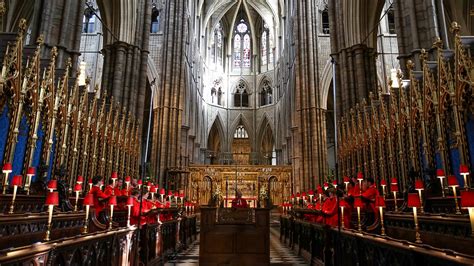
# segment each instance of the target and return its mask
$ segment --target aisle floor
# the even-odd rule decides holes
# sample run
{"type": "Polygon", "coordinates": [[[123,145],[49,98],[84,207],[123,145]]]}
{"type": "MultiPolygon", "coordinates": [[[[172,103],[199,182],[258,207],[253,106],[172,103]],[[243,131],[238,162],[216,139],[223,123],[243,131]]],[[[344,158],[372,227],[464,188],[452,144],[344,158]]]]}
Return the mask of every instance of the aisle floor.
{"type": "MultiPolygon", "coordinates": [[[[278,227],[271,227],[270,232],[270,249],[271,265],[309,265],[304,259],[296,255],[296,252],[290,249],[279,240],[279,232],[278,227]]],[[[176,265],[184,266],[187,265],[199,265],[199,238],[186,250],[185,250],[167,263],[165,265],[169,266],[176,265]]]]}

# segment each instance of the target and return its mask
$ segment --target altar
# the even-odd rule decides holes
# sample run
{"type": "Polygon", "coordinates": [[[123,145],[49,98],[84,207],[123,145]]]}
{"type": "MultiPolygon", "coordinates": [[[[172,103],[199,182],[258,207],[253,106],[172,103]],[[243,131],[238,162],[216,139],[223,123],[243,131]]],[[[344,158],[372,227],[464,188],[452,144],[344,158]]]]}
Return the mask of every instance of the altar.
{"type": "Polygon", "coordinates": [[[240,192],[251,208],[258,207],[258,201],[269,199],[273,205],[279,205],[290,196],[291,192],[292,174],[291,166],[233,165],[191,165],[189,168],[189,177],[186,184],[186,193],[192,201],[202,205],[208,205],[213,200],[217,200],[221,206],[231,206],[231,202],[235,198],[236,190],[240,192]]]}

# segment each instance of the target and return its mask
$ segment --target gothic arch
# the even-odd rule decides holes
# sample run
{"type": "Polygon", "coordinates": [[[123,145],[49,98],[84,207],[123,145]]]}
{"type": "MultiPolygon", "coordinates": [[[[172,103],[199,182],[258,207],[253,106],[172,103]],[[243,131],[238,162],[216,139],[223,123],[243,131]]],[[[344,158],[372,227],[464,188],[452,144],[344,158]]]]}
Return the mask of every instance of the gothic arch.
{"type": "Polygon", "coordinates": [[[275,148],[275,134],[272,125],[269,120],[267,114],[264,114],[264,117],[261,123],[258,131],[258,135],[257,150],[260,156],[260,162],[263,164],[271,164],[273,156],[274,156],[273,152],[275,148]]]}
{"type": "Polygon", "coordinates": [[[219,114],[217,114],[213,122],[211,127],[208,130],[208,132],[206,140],[207,141],[206,146],[208,150],[213,150],[211,151],[219,152],[223,151],[226,146],[226,137],[223,125],[222,120],[219,114]]]}
{"type": "MultiPolygon", "coordinates": [[[[254,135],[254,131],[252,130],[251,123],[247,120],[243,114],[239,114],[233,121],[229,129],[228,143],[229,145],[228,150],[230,150],[230,146],[234,139],[234,133],[239,125],[242,124],[246,130],[248,134],[250,141],[251,145],[252,144],[255,137],[254,135]]],[[[253,146],[251,150],[254,150],[253,146]]]]}

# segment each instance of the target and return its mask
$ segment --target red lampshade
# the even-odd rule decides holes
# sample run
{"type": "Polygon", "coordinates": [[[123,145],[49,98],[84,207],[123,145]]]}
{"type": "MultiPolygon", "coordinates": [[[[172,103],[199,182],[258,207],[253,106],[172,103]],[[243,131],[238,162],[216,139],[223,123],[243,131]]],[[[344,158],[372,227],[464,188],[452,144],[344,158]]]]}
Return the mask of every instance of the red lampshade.
{"type": "Polygon", "coordinates": [[[185,194],[184,193],[180,193],[179,196],[180,198],[184,198],[185,196],[185,194]]]}
{"type": "Polygon", "coordinates": [[[326,181],[324,184],[324,188],[326,191],[329,187],[329,185],[326,181]]]}
{"type": "Polygon", "coordinates": [[[108,201],[108,205],[111,206],[113,205],[114,206],[118,205],[117,204],[117,200],[116,196],[111,196],[108,201]]]}
{"type": "Polygon", "coordinates": [[[384,179],[382,179],[380,183],[381,186],[386,186],[387,184],[386,180],[384,179]]]}
{"type": "Polygon", "coordinates": [[[78,184],[82,184],[84,181],[84,180],[83,176],[78,176],[76,181],[78,184]]]}
{"type": "Polygon", "coordinates": [[[168,191],[168,196],[173,196],[173,195],[172,191],[168,191]]]}
{"type": "Polygon", "coordinates": [[[175,197],[179,197],[179,193],[176,191],[174,194],[175,197]]]}
{"type": "Polygon", "coordinates": [[[48,192],[46,199],[45,205],[50,205],[57,206],[59,203],[59,199],[58,192],[48,192]]]}
{"type": "Polygon", "coordinates": [[[159,194],[161,195],[165,195],[165,189],[163,188],[161,188],[159,194]]]}
{"type": "Polygon", "coordinates": [[[142,183],[143,183],[141,179],[140,178],[137,182],[138,185],[142,185],[142,183]]]}
{"type": "Polygon", "coordinates": [[[82,191],[82,187],[81,184],[76,184],[74,187],[74,192],[81,192],[82,191]]]}
{"type": "Polygon", "coordinates": [[[356,197],[354,201],[354,207],[358,208],[357,207],[363,208],[364,206],[364,205],[360,197],[356,197]]]}
{"type": "Polygon", "coordinates": [[[448,175],[448,186],[454,187],[458,187],[459,185],[459,184],[456,177],[454,175],[450,175],[449,177],[448,175]]]}
{"type": "Polygon", "coordinates": [[[297,199],[298,198],[300,197],[300,193],[298,192],[296,195],[297,199]]]}
{"type": "Polygon", "coordinates": [[[344,176],[343,181],[344,179],[344,183],[349,183],[350,182],[350,178],[346,176],[344,176]]]}
{"type": "Polygon", "coordinates": [[[89,178],[88,183],[89,184],[93,184],[92,178],[89,178]]]}
{"type": "Polygon", "coordinates": [[[461,191],[461,207],[464,208],[474,207],[474,190],[465,190],[461,191]]]}
{"type": "Polygon", "coordinates": [[[421,207],[421,203],[420,198],[418,194],[419,193],[408,193],[408,199],[407,206],[410,207],[415,207],[419,208],[421,207]]]}
{"type": "Polygon", "coordinates": [[[128,181],[128,183],[131,182],[131,177],[130,176],[126,176],[125,179],[126,184],[128,181]]]}
{"type": "Polygon", "coordinates": [[[111,177],[111,179],[117,179],[118,177],[118,173],[116,172],[112,172],[111,177]]]}
{"type": "Polygon", "coordinates": [[[398,192],[399,191],[398,186],[399,185],[393,184],[392,184],[390,188],[392,192],[398,192]]]}
{"type": "Polygon", "coordinates": [[[311,189],[308,193],[308,195],[313,196],[314,195],[314,191],[312,190],[311,189]]]}
{"type": "Polygon", "coordinates": [[[133,206],[134,205],[134,201],[132,197],[128,197],[127,199],[126,206],[133,206]]]}
{"type": "Polygon", "coordinates": [[[467,165],[461,164],[460,167],[460,173],[461,175],[465,174],[469,174],[469,170],[467,165]]]}
{"type": "Polygon", "coordinates": [[[323,190],[321,186],[319,185],[318,184],[317,190],[318,194],[322,194],[323,192],[323,190]]]}
{"type": "Polygon", "coordinates": [[[6,173],[11,173],[12,171],[12,164],[7,162],[7,164],[6,162],[3,166],[3,172],[6,173]]]}
{"type": "Polygon", "coordinates": [[[85,206],[93,206],[94,204],[94,199],[93,194],[89,193],[84,197],[83,204],[85,206]]]}
{"type": "Polygon", "coordinates": [[[302,192],[301,196],[304,197],[306,197],[306,192],[302,192]]]}
{"type": "Polygon", "coordinates": [[[333,186],[337,186],[338,185],[337,180],[335,180],[332,182],[333,186]]]}
{"type": "Polygon", "coordinates": [[[17,175],[13,177],[11,184],[11,186],[17,186],[21,187],[22,185],[22,177],[21,175],[17,175]]]}
{"type": "Polygon", "coordinates": [[[53,179],[54,180],[50,180],[48,184],[48,189],[52,189],[53,190],[57,189],[57,180],[53,179]]]}
{"type": "Polygon", "coordinates": [[[153,185],[149,180],[146,185],[146,186],[151,187],[153,185]]]}
{"type": "Polygon", "coordinates": [[[363,180],[364,178],[363,173],[362,172],[358,172],[357,175],[357,180],[363,180]]]}
{"type": "Polygon", "coordinates": [[[422,180],[416,180],[415,183],[415,189],[420,190],[424,190],[424,184],[422,180]]]}
{"type": "Polygon", "coordinates": [[[375,203],[376,207],[386,207],[386,205],[385,200],[383,196],[376,196],[375,203]]]}
{"type": "Polygon", "coordinates": [[[391,180],[391,184],[393,185],[397,185],[398,183],[397,177],[396,179],[394,176],[391,180]]]}
{"type": "Polygon", "coordinates": [[[35,172],[35,167],[29,167],[27,171],[27,175],[29,175],[34,176],[36,171],[35,172]]]}
{"type": "Polygon", "coordinates": [[[438,178],[443,178],[445,177],[445,173],[443,169],[437,169],[436,174],[438,178]]]}
{"type": "Polygon", "coordinates": [[[156,193],[157,191],[157,187],[153,185],[152,187],[151,185],[150,192],[152,193],[156,193]]]}
{"type": "Polygon", "coordinates": [[[291,196],[291,199],[294,199],[295,197],[295,195],[293,193],[291,196]]]}

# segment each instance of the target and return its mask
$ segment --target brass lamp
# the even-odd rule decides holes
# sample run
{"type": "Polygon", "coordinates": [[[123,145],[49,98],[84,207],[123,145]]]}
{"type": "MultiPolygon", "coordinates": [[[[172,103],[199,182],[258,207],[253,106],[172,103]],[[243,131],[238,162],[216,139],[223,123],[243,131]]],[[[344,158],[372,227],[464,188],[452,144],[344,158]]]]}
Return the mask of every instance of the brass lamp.
{"type": "Polygon", "coordinates": [[[446,177],[445,173],[443,169],[437,169],[437,177],[440,181],[442,193],[442,197],[445,197],[444,184],[444,178],[446,178],[446,177]]]}
{"type": "Polygon", "coordinates": [[[469,213],[470,220],[471,226],[471,236],[474,237],[474,191],[472,190],[468,190],[470,191],[461,191],[461,207],[463,208],[467,208],[469,213]]]}
{"type": "Polygon", "coordinates": [[[397,192],[399,192],[398,184],[398,180],[396,178],[392,178],[391,181],[391,190],[394,196],[395,211],[397,212],[398,211],[397,196],[397,192]]]}
{"type": "Polygon", "coordinates": [[[160,195],[161,202],[165,201],[164,200],[165,190],[164,188],[161,188],[159,193],[160,195]]]}
{"type": "Polygon", "coordinates": [[[130,197],[129,198],[128,196],[126,205],[128,210],[127,227],[131,226],[130,225],[131,209],[134,204],[134,198],[130,197]]]}
{"type": "Polygon", "coordinates": [[[448,177],[448,186],[452,188],[453,190],[454,197],[456,209],[456,214],[461,214],[460,209],[458,203],[456,188],[459,187],[459,184],[456,177],[453,175],[449,176],[448,177]]]}
{"type": "Polygon", "coordinates": [[[357,209],[358,221],[358,231],[362,231],[361,222],[361,213],[360,215],[361,208],[365,207],[364,206],[362,201],[360,197],[356,197],[354,201],[354,207],[358,208],[357,209]]]}
{"type": "Polygon", "coordinates": [[[108,205],[110,206],[110,214],[109,229],[112,229],[113,225],[113,216],[114,206],[118,205],[117,204],[117,200],[116,196],[111,196],[108,201],[108,205]]]}
{"type": "Polygon", "coordinates": [[[57,188],[57,180],[53,179],[49,181],[47,187],[47,189],[50,191],[48,192],[52,192],[56,190],[57,188]]]}
{"type": "Polygon", "coordinates": [[[27,176],[24,188],[26,192],[27,195],[31,194],[30,193],[30,189],[32,178],[35,174],[35,167],[29,167],[27,171],[26,177],[27,176]]]}
{"type": "Polygon", "coordinates": [[[376,196],[375,202],[375,206],[379,208],[379,212],[381,225],[381,235],[383,236],[387,235],[385,234],[384,221],[383,210],[386,206],[385,200],[383,196],[376,196]]]}
{"type": "Polygon", "coordinates": [[[469,170],[467,165],[462,164],[461,166],[460,164],[460,175],[463,176],[464,182],[464,189],[467,190],[469,189],[468,179],[467,176],[469,176],[469,170]]]}
{"type": "Polygon", "coordinates": [[[334,180],[332,183],[335,189],[337,190],[337,186],[338,186],[337,180],[334,180]]]}
{"type": "Polygon", "coordinates": [[[22,177],[21,175],[17,175],[13,177],[11,184],[13,187],[13,195],[10,207],[9,214],[13,214],[14,210],[14,206],[17,192],[18,187],[21,187],[22,185],[22,177]]]}
{"type": "Polygon", "coordinates": [[[75,202],[74,211],[77,211],[77,207],[80,193],[82,192],[82,188],[81,184],[77,183],[74,187],[75,197],[75,202]]]}
{"type": "Polygon", "coordinates": [[[8,186],[9,182],[8,181],[8,177],[9,175],[12,171],[12,164],[7,162],[7,163],[4,164],[2,170],[3,174],[5,175],[3,181],[3,194],[6,194],[6,190],[8,186]]]}
{"type": "Polygon", "coordinates": [[[343,181],[344,179],[343,183],[344,181],[345,187],[346,193],[348,189],[348,185],[350,182],[350,178],[346,176],[344,176],[343,181]]]}
{"type": "Polygon", "coordinates": [[[54,209],[54,206],[58,206],[59,202],[59,199],[58,192],[48,192],[46,199],[45,205],[49,206],[48,207],[48,220],[47,229],[44,240],[47,241],[49,241],[52,227],[52,217],[54,209]]]}
{"type": "Polygon", "coordinates": [[[118,173],[114,171],[115,172],[112,172],[111,176],[112,182],[112,186],[115,187],[116,180],[118,179],[118,173]]]}
{"type": "Polygon", "coordinates": [[[361,190],[362,186],[361,184],[364,178],[363,174],[362,172],[358,172],[357,177],[357,179],[359,183],[359,195],[361,194],[361,190]]]}
{"type": "Polygon", "coordinates": [[[419,208],[421,207],[421,203],[419,195],[416,193],[410,193],[409,192],[408,197],[407,207],[409,207],[413,208],[414,221],[415,225],[415,231],[416,243],[422,243],[421,238],[419,231],[418,219],[417,214],[417,208],[419,208]]]}
{"type": "Polygon", "coordinates": [[[313,190],[309,190],[308,193],[309,199],[310,197],[310,202],[312,203],[313,202],[314,192],[313,190]]]}
{"type": "Polygon", "coordinates": [[[424,213],[423,203],[422,192],[424,189],[424,184],[422,180],[415,180],[415,190],[417,190],[420,198],[421,205],[420,209],[420,213],[424,213]]]}
{"type": "Polygon", "coordinates": [[[385,188],[386,190],[387,183],[385,179],[382,179],[380,183],[380,184],[382,188],[382,194],[385,199],[386,193],[385,188]]]}
{"type": "Polygon", "coordinates": [[[84,198],[83,202],[83,206],[85,206],[85,210],[86,214],[85,219],[83,230],[82,232],[85,234],[86,233],[88,233],[88,219],[91,205],[92,206],[94,206],[94,201],[93,194],[88,193],[84,198]]]}

